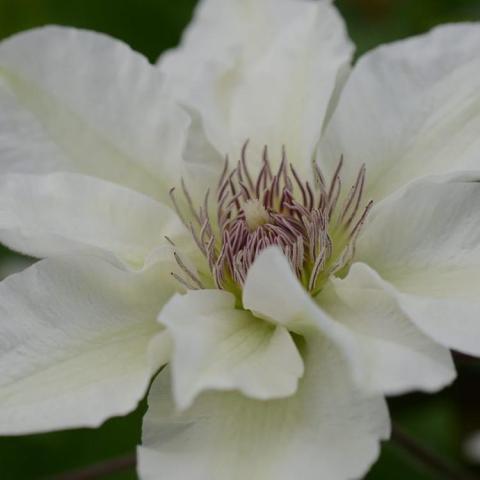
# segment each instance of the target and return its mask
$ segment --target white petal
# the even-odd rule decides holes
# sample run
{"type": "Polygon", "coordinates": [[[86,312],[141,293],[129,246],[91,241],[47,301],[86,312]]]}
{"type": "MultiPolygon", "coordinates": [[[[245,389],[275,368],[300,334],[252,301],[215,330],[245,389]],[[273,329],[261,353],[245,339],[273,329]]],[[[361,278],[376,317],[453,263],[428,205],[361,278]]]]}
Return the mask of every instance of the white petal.
{"type": "Polygon", "coordinates": [[[185,167],[183,178],[187,186],[189,194],[192,196],[194,202],[203,205],[207,191],[212,190],[212,186],[218,185],[221,173],[225,165],[225,157],[220,154],[211,144],[206,137],[203,124],[199,115],[194,111],[190,109],[189,112],[191,120],[184,152],[185,167]]]}
{"type": "Polygon", "coordinates": [[[81,247],[90,246],[107,250],[133,265],[142,266],[146,258],[156,247],[165,242],[165,235],[174,238],[182,232],[182,228],[175,213],[165,205],[144,195],[120,186],[99,179],[76,174],[55,173],[46,175],[34,175],[12,174],[0,176],[0,240],[12,248],[33,256],[41,257],[72,251],[81,247]]]}
{"type": "Polygon", "coordinates": [[[367,197],[379,200],[418,177],[480,168],[480,59],[480,23],[442,26],[424,35],[377,48],[360,59],[346,84],[323,141],[320,159],[325,168],[334,168],[342,154],[348,173],[347,185],[364,162],[367,168],[367,197]]]}
{"type": "Polygon", "coordinates": [[[304,480],[316,480],[320,477],[330,480],[343,480],[361,477],[378,456],[380,440],[389,436],[388,412],[383,398],[362,396],[349,382],[348,368],[334,347],[326,341],[317,338],[306,346],[304,353],[306,372],[295,395],[286,399],[266,401],[248,399],[236,393],[212,393],[202,395],[191,409],[181,415],[177,414],[169,393],[168,372],[162,372],[153,384],[149,397],[149,409],[144,420],[143,435],[143,447],[138,448],[139,473],[142,480],[158,479],[159,471],[166,478],[179,478],[191,480],[290,480],[295,477],[304,480]]]}
{"type": "Polygon", "coordinates": [[[393,293],[383,287],[383,283],[376,273],[363,264],[356,263],[352,266],[346,279],[334,279],[316,299],[331,317],[345,325],[357,335],[357,341],[362,345],[363,360],[366,364],[368,376],[363,386],[371,391],[382,392],[388,395],[399,394],[414,390],[420,390],[430,392],[435,391],[451,383],[456,375],[455,368],[449,350],[437,344],[429,337],[420,331],[402,309],[393,293]]]}
{"type": "Polygon", "coordinates": [[[100,34],[67,28],[47,27],[16,35],[0,44],[0,155],[2,159],[2,172],[42,173],[61,170],[85,173],[122,184],[157,197],[165,195],[172,179],[177,177],[189,119],[163,92],[161,75],[145,58],[131,50],[127,45],[100,34]]]}
{"type": "Polygon", "coordinates": [[[41,261],[20,274],[9,276],[0,286],[0,434],[19,434],[73,427],[96,427],[109,417],[124,414],[134,409],[148,387],[152,374],[169,359],[170,347],[168,333],[162,333],[155,316],[172,292],[168,266],[160,263],[150,269],[134,274],[96,256],[83,255],[76,257],[62,257],[41,261]]]}
{"type": "Polygon", "coordinates": [[[262,320],[255,318],[251,313],[235,308],[235,299],[232,294],[218,290],[198,290],[175,296],[163,309],[158,320],[166,326],[171,335],[173,342],[172,370],[175,400],[180,409],[190,408],[195,396],[207,389],[231,390],[235,389],[252,398],[265,399],[286,397],[294,393],[297,387],[298,380],[303,374],[303,362],[291,337],[287,330],[280,326],[276,327],[262,320]]]}
{"type": "Polygon", "coordinates": [[[317,336],[319,332],[335,344],[342,353],[350,366],[352,374],[358,385],[363,385],[366,379],[365,365],[361,362],[362,354],[359,343],[351,331],[343,325],[333,320],[312,298],[303,288],[296,277],[281,250],[275,247],[264,249],[249,269],[243,292],[243,304],[245,308],[251,310],[254,314],[275,324],[284,326],[291,331],[307,337],[311,335],[317,336]]]}
{"type": "Polygon", "coordinates": [[[327,286],[324,292],[314,300],[307,295],[291,271],[285,258],[277,249],[266,249],[258,258],[249,271],[244,290],[244,305],[261,315],[307,336],[311,334],[312,328],[321,332],[337,344],[350,364],[354,378],[365,391],[396,394],[415,389],[430,391],[437,390],[454,380],[455,372],[449,352],[432,341],[411,323],[398,304],[395,295],[373,282],[376,278],[373,273],[365,272],[350,276],[345,281],[335,280],[327,286]],[[416,365],[413,371],[404,368],[408,361],[416,365]]]}
{"type": "MultiPolygon", "coordinates": [[[[273,39],[257,62],[243,72],[239,85],[234,94],[231,117],[232,141],[237,150],[246,138],[250,139],[253,149],[252,155],[259,161],[264,145],[270,145],[272,155],[280,156],[280,146],[285,145],[289,160],[301,169],[307,169],[312,159],[337,82],[349,64],[353,49],[348,40],[343,23],[335,9],[329,2],[305,2],[291,1],[291,6],[295,8],[295,14],[289,17],[281,32],[273,39]]],[[[277,0],[269,2],[271,8],[277,9],[277,0]]]]}
{"type": "Polygon", "coordinates": [[[285,144],[291,160],[305,166],[310,162],[335,88],[351,58],[352,48],[342,20],[329,1],[281,0],[206,0],[201,3],[179,49],[168,53],[160,59],[160,70],[166,74],[167,81],[175,96],[198,111],[204,122],[208,138],[221,154],[230,153],[237,156],[243,143],[250,138],[252,149],[250,156],[254,162],[260,162],[263,145],[269,145],[276,156],[280,156],[281,147],[285,144]]]}
{"type": "Polygon", "coordinates": [[[222,155],[226,153],[226,135],[222,121],[225,117],[232,87],[228,72],[234,68],[243,42],[249,40],[244,34],[247,19],[243,11],[249,2],[241,2],[233,0],[201,0],[198,5],[192,22],[185,31],[180,46],[165,53],[159,59],[158,66],[165,78],[167,87],[175,98],[184,102],[186,101],[201,112],[201,116],[207,127],[209,136],[219,149],[222,155]]]}
{"type": "Polygon", "coordinates": [[[419,328],[443,345],[469,354],[480,355],[480,190],[480,183],[451,180],[445,183],[433,181],[418,181],[401,193],[383,202],[372,214],[371,219],[357,245],[357,259],[371,266],[398,292],[397,299],[403,309],[419,328]]]}

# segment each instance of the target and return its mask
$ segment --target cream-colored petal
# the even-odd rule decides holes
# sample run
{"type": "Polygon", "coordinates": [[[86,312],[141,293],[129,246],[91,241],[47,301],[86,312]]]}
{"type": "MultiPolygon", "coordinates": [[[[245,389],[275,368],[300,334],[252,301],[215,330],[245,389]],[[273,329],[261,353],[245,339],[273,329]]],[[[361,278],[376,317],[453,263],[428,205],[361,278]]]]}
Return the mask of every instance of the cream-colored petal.
{"type": "Polygon", "coordinates": [[[276,247],[271,247],[262,251],[248,271],[247,277],[243,290],[243,307],[250,310],[256,315],[274,324],[281,325],[294,332],[305,337],[315,336],[320,333],[334,343],[344,356],[351,369],[351,373],[358,385],[363,385],[366,380],[368,373],[362,360],[361,346],[351,331],[345,326],[331,318],[312,298],[302,287],[281,250],[276,247]]]}
{"type": "MultiPolygon", "coordinates": [[[[303,173],[310,174],[310,166],[333,94],[339,81],[343,80],[344,70],[348,68],[353,49],[348,39],[343,22],[330,2],[322,1],[315,2],[294,0],[289,3],[296,8],[295,14],[290,17],[275,38],[271,39],[257,62],[242,68],[237,86],[233,94],[231,116],[231,140],[234,150],[238,150],[246,138],[250,139],[250,149],[249,158],[253,156],[253,162],[259,163],[264,145],[268,145],[273,158],[278,162],[281,157],[281,148],[284,144],[288,158],[303,173]]],[[[277,1],[270,1],[271,8],[277,9],[277,1]]]]}
{"type": "Polygon", "coordinates": [[[54,171],[70,171],[84,173],[122,184],[155,197],[165,197],[174,179],[178,178],[189,118],[163,91],[161,74],[145,58],[131,50],[128,46],[105,35],[69,28],[45,27],[16,35],[0,43],[0,157],[2,161],[2,172],[31,173],[46,173],[54,171]]]}
{"type": "Polygon", "coordinates": [[[207,139],[202,121],[198,113],[191,109],[184,108],[189,113],[191,120],[184,152],[184,172],[183,179],[194,202],[199,205],[203,205],[207,191],[215,191],[215,187],[219,182],[221,174],[225,165],[225,157],[218,152],[207,139]]]}
{"type": "Polygon", "coordinates": [[[377,201],[419,177],[480,168],[480,62],[480,23],[441,26],[424,35],[382,46],[368,53],[358,61],[342,92],[339,103],[322,141],[319,160],[325,170],[333,170],[342,154],[345,161],[345,184],[350,184],[362,163],[367,165],[367,185],[365,196],[377,201]]]}
{"type": "Polygon", "coordinates": [[[365,391],[390,394],[397,394],[416,389],[434,391],[451,382],[456,375],[449,351],[437,345],[419,330],[397,303],[396,296],[375,283],[376,274],[368,272],[350,276],[345,280],[336,279],[329,283],[321,294],[313,300],[303,289],[291,270],[285,258],[278,249],[266,249],[258,258],[249,271],[244,290],[244,305],[273,322],[278,323],[307,337],[314,332],[320,332],[336,344],[347,359],[354,378],[365,391]],[[416,363],[415,372],[404,371],[407,362],[416,363]]]}
{"type": "Polygon", "coordinates": [[[298,280],[283,252],[277,247],[270,247],[263,250],[249,269],[243,289],[243,305],[255,314],[273,323],[285,326],[290,330],[302,335],[318,328],[332,329],[331,335],[335,336],[334,329],[336,328],[334,323],[330,323],[321,312],[317,311],[317,307],[314,301],[308,294],[298,280]]]}
{"type": "Polygon", "coordinates": [[[394,293],[384,287],[383,283],[376,273],[364,264],[357,263],[352,266],[348,275],[345,279],[334,278],[316,299],[321,306],[332,318],[346,326],[354,333],[361,346],[367,377],[363,386],[368,390],[384,393],[388,395],[399,394],[414,390],[418,390],[430,392],[439,390],[453,381],[456,375],[455,369],[449,350],[437,344],[417,327],[403,310],[394,293]]]}
{"type": "Polygon", "coordinates": [[[174,239],[181,236],[183,229],[175,212],[165,205],[142,194],[103,180],[76,174],[60,173],[43,175],[12,174],[0,176],[0,240],[11,248],[33,256],[41,257],[74,251],[86,246],[99,248],[113,253],[131,265],[141,267],[150,253],[165,241],[165,236],[174,239]]]}
{"type": "Polygon", "coordinates": [[[218,290],[199,290],[176,296],[163,308],[158,320],[167,327],[173,342],[173,352],[171,364],[175,402],[181,410],[191,406],[195,397],[205,390],[237,390],[252,398],[264,400],[289,396],[295,392],[299,379],[303,374],[303,363],[291,336],[285,328],[276,326],[254,317],[250,312],[235,309],[235,299],[232,294],[218,290]]]}
{"type": "Polygon", "coordinates": [[[332,344],[319,337],[312,337],[303,349],[306,370],[297,393],[287,399],[264,401],[248,399],[237,393],[216,392],[202,395],[188,411],[178,415],[171,397],[168,371],[164,372],[155,380],[149,395],[149,409],[144,420],[143,445],[138,451],[139,473],[142,480],[157,480],[160,473],[167,478],[179,478],[191,480],[290,480],[295,477],[304,480],[316,480],[320,477],[330,480],[361,478],[378,456],[380,440],[389,437],[388,411],[382,397],[366,397],[353,387],[349,380],[348,368],[343,358],[332,344]]]}
{"type": "Polygon", "coordinates": [[[125,414],[134,409],[148,387],[151,377],[160,366],[169,360],[170,338],[156,322],[156,315],[173,291],[168,264],[160,263],[139,273],[133,273],[101,257],[86,254],[73,257],[60,257],[41,261],[23,272],[9,277],[0,286],[0,434],[19,434],[75,427],[95,427],[111,416],[125,414]]]}
{"type": "Polygon", "coordinates": [[[342,20],[330,1],[282,0],[206,0],[200,3],[192,23],[187,30],[180,47],[162,56],[158,66],[165,75],[168,86],[177,98],[199,112],[208,138],[221,154],[228,153],[237,160],[244,142],[250,138],[249,163],[259,165],[264,145],[269,145],[276,161],[280,159],[282,145],[286,146],[291,161],[301,168],[308,168],[337,83],[342,81],[353,51],[342,20]]]}
{"type": "Polygon", "coordinates": [[[469,354],[480,355],[480,188],[480,183],[451,178],[444,182],[426,180],[417,182],[402,192],[385,201],[374,211],[357,245],[357,259],[370,265],[396,293],[397,300],[405,312],[424,332],[443,345],[469,354]]]}

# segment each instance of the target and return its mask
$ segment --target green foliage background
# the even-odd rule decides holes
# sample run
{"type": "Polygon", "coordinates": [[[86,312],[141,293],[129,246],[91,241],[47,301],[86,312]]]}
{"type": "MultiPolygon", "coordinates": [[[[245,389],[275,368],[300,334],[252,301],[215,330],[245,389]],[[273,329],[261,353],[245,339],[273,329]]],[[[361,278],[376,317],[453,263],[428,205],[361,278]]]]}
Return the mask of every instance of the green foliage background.
{"type": "MultiPolygon", "coordinates": [[[[162,50],[176,45],[183,29],[191,17],[195,0],[0,0],[0,40],[19,31],[46,24],[58,24],[98,30],[122,39],[154,61],[162,50]]],[[[144,401],[135,412],[124,418],[111,419],[99,429],[91,430],[86,429],[20,437],[0,437],[0,480],[52,478],[61,473],[133,451],[140,439],[141,418],[147,406],[144,401]]],[[[480,391],[478,387],[480,376],[480,363],[458,363],[459,377],[454,386],[435,396],[412,395],[389,401],[394,420],[413,436],[446,458],[465,465],[461,450],[462,443],[468,433],[480,429],[480,391]]],[[[345,16],[350,33],[357,46],[358,55],[377,45],[426,31],[437,24],[455,21],[480,21],[480,0],[338,0],[337,5],[345,16]]],[[[368,480],[435,480],[439,477],[429,472],[395,445],[385,444],[381,457],[368,476],[368,480]]],[[[119,480],[136,479],[134,469],[102,478],[119,480]]],[[[0,276],[3,264],[14,258],[12,253],[0,249],[0,276]]]]}

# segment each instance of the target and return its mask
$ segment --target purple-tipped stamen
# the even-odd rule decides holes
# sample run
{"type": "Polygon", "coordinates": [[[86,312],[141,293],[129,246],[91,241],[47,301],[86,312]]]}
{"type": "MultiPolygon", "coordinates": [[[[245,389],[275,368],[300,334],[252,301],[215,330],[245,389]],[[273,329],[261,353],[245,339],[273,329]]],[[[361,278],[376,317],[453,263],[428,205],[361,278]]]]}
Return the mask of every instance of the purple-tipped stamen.
{"type": "MultiPolygon", "coordinates": [[[[355,182],[340,208],[338,206],[342,191],[341,172],[344,159],[340,159],[331,181],[327,183],[317,164],[313,165],[315,190],[308,181],[303,181],[292,164],[288,162],[285,147],[282,148],[282,158],[278,169],[274,175],[267,147],[263,150],[262,163],[256,178],[249,171],[247,159],[247,141],[242,148],[240,160],[235,168],[230,171],[228,156],[217,187],[215,224],[209,213],[209,191],[205,196],[203,205],[196,211],[191,197],[183,181],[181,185],[186,202],[186,212],[181,210],[172,188],[171,193],[173,204],[181,220],[190,231],[197,246],[207,260],[216,288],[241,290],[249,269],[261,251],[270,246],[278,246],[288,259],[293,270],[309,291],[314,295],[321,289],[325,279],[347,266],[352,260],[358,235],[372,205],[372,201],[362,208],[362,202],[366,173],[364,164],[360,169],[355,182]]],[[[188,288],[204,288],[197,274],[189,270],[176,254],[177,262],[187,278],[181,278],[181,283],[188,288]]]]}

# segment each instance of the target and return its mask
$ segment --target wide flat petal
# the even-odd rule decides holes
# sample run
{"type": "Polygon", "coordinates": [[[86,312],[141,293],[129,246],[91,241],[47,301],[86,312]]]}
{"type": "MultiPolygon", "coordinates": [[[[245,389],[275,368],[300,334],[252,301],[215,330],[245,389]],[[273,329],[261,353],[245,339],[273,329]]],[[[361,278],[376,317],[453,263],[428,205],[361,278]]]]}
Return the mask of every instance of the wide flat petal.
{"type": "Polygon", "coordinates": [[[198,290],[175,296],[163,309],[158,320],[166,326],[172,338],[173,350],[171,364],[175,401],[179,408],[184,409],[190,407],[195,397],[203,391],[208,389],[229,390],[238,390],[251,398],[266,399],[286,397],[295,392],[299,379],[303,374],[303,362],[292,338],[284,327],[276,326],[256,318],[250,312],[235,309],[235,299],[232,294],[218,290],[198,290]]]}
{"type": "Polygon", "coordinates": [[[60,257],[41,261],[23,272],[9,277],[0,284],[0,434],[20,434],[74,427],[95,427],[111,416],[125,414],[134,409],[148,387],[151,377],[159,367],[167,361],[170,353],[170,338],[156,323],[157,313],[173,291],[167,264],[161,263],[140,273],[133,273],[99,257],[85,254],[77,257],[60,257]]]}
{"type": "Polygon", "coordinates": [[[451,179],[445,182],[420,181],[382,203],[372,214],[363,234],[358,241],[356,258],[374,268],[384,280],[386,289],[390,286],[403,310],[424,332],[443,345],[469,354],[480,355],[480,224],[479,220],[480,202],[480,183],[451,179]]]}
{"type": "Polygon", "coordinates": [[[203,123],[198,113],[185,107],[189,114],[191,119],[184,151],[184,170],[183,178],[188,188],[189,193],[192,197],[193,201],[200,205],[204,202],[207,191],[211,190],[213,186],[218,185],[221,173],[225,165],[225,157],[216,150],[209,141],[206,136],[203,123]]]}
{"type": "Polygon", "coordinates": [[[320,333],[337,346],[344,356],[351,369],[351,373],[358,385],[363,385],[366,380],[368,373],[365,369],[365,364],[361,362],[362,352],[355,336],[347,327],[336,321],[317,304],[301,285],[280,249],[273,246],[262,251],[248,271],[247,277],[243,290],[243,304],[244,308],[251,310],[254,314],[274,324],[284,326],[289,330],[305,337],[316,336],[320,333]]]}
{"type": "Polygon", "coordinates": [[[162,203],[135,191],[97,178],[68,173],[54,173],[45,175],[12,174],[0,176],[0,240],[11,248],[32,256],[41,257],[74,251],[86,246],[99,248],[113,253],[123,260],[134,266],[143,266],[146,258],[154,249],[165,242],[165,236],[174,239],[184,231],[174,211],[162,203]]]}
{"type": "Polygon", "coordinates": [[[2,160],[2,172],[41,173],[56,171],[69,171],[85,173],[125,185],[156,197],[161,197],[166,194],[173,178],[177,178],[189,119],[163,92],[161,75],[145,58],[131,50],[128,46],[105,35],[70,28],[46,27],[19,34],[0,43],[0,156],[2,160]]]}
{"type": "Polygon", "coordinates": [[[281,0],[206,0],[200,3],[192,23],[187,30],[180,47],[161,57],[159,67],[166,77],[167,84],[177,98],[199,112],[204,123],[207,136],[220,153],[238,157],[242,144],[249,138],[251,149],[249,161],[260,163],[263,146],[268,144],[277,158],[281,157],[281,147],[285,144],[291,161],[303,168],[309,164],[338,82],[342,82],[346,68],[350,61],[353,49],[341,18],[329,1],[281,0]]]}
{"type": "Polygon", "coordinates": [[[356,339],[360,343],[363,356],[362,360],[366,365],[367,377],[363,386],[371,391],[382,392],[388,395],[399,394],[414,390],[431,392],[436,391],[451,383],[456,376],[455,368],[449,350],[439,345],[421,331],[404,312],[398,302],[395,294],[384,287],[377,274],[364,264],[357,263],[352,266],[348,275],[345,279],[334,278],[316,299],[322,307],[332,318],[346,326],[356,334],[356,339]]]}
{"type": "Polygon", "coordinates": [[[334,170],[342,154],[345,160],[345,184],[349,184],[362,164],[366,162],[367,178],[366,198],[378,201],[418,177],[480,168],[480,62],[480,23],[441,26],[426,34],[380,47],[368,53],[358,61],[341,94],[340,101],[323,138],[319,160],[326,169],[334,170]]]}
{"type": "Polygon", "coordinates": [[[389,436],[389,420],[386,405],[382,397],[365,397],[349,383],[349,374],[343,358],[332,344],[318,337],[304,345],[305,374],[295,395],[286,399],[265,401],[248,399],[237,393],[211,393],[202,395],[188,411],[178,414],[169,393],[169,374],[163,371],[155,381],[149,395],[149,409],[144,420],[143,445],[138,451],[139,473],[142,480],[158,479],[160,475],[170,478],[179,478],[193,480],[290,480],[295,477],[304,480],[316,480],[320,477],[330,480],[361,478],[379,454],[379,441],[389,436]]]}
{"type": "Polygon", "coordinates": [[[374,272],[348,276],[346,280],[335,279],[328,283],[320,295],[313,300],[304,290],[291,270],[285,258],[278,249],[266,249],[258,258],[250,269],[244,289],[244,303],[245,307],[308,338],[314,332],[319,332],[336,344],[347,360],[354,379],[365,391],[376,393],[397,394],[416,389],[428,391],[437,390],[452,381],[455,376],[455,370],[448,350],[438,345],[415,326],[398,304],[395,295],[374,283],[374,272]],[[407,362],[415,364],[414,372],[404,368],[407,362]]]}
{"type": "MultiPolygon", "coordinates": [[[[259,162],[264,145],[268,145],[277,160],[281,158],[281,146],[285,145],[288,158],[301,171],[310,173],[309,169],[332,98],[338,83],[342,81],[351,59],[353,48],[348,39],[343,22],[334,7],[325,1],[314,2],[293,0],[289,2],[294,13],[285,9],[285,25],[281,25],[276,37],[270,40],[258,61],[242,70],[239,83],[233,95],[231,116],[232,144],[238,150],[246,138],[250,139],[252,151],[249,155],[259,162]]],[[[269,10],[278,8],[278,1],[269,0],[269,10]]],[[[266,22],[270,21],[271,11],[265,15],[266,22]]]]}

